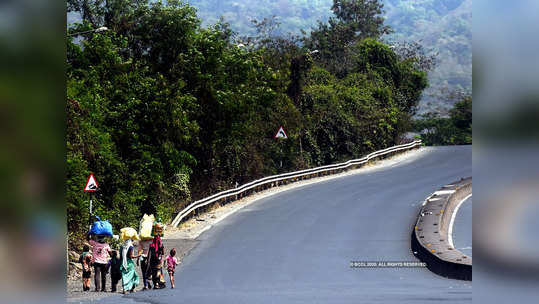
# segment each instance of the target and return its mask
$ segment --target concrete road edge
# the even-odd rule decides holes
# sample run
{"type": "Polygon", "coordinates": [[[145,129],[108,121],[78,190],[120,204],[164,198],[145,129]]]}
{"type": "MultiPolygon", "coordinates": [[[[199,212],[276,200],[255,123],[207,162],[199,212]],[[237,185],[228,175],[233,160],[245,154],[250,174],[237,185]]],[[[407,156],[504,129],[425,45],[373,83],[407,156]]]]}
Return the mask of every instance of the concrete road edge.
{"type": "Polygon", "coordinates": [[[412,232],[411,241],[411,248],[414,255],[419,259],[427,264],[427,268],[434,273],[447,278],[472,281],[472,258],[464,254],[452,246],[449,234],[451,222],[454,215],[458,210],[457,206],[472,193],[472,178],[468,177],[459,181],[446,185],[439,189],[426,199],[422,205],[418,218],[412,232]]]}

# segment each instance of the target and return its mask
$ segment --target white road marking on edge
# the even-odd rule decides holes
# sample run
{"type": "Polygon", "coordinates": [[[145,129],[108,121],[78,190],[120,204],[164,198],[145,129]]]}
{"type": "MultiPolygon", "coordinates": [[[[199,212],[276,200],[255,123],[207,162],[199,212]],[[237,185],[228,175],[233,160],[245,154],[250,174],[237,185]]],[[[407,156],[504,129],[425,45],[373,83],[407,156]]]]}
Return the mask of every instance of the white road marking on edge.
{"type": "Polygon", "coordinates": [[[451,248],[455,248],[454,244],[453,243],[452,233],[454,222],[455,219],[459,209],[463,202],[464,202],[473,195],[471,194],[470,194],[467,196],[459,202],[454,211],[452,215],[451,220],[449,225],[448,236],[448,240],[451,247],[451,248]]]}
{"type": "Polygon", "coordinates": [[[430,195],[422,204],[422,206],[424,206],[429,202],[431,202],[441,200],[441,198],[435,197],[433,196],[438,195],[442,195],[451,194],[455,192],[457,190],[439,190],[430,195]]]}
{"type": "Polygon", "coordinates": [[[439,195],[451,194],[455,192],[455,190],[440,190],[435,192],[434,193],[434,194],[439,195]]]}
{"type": "Polygon", "coordinates": [[[422,206],[425,206],[428,202],[432,202],[437,201],[442,199],[440,198],[433,198],[433,195],[435,194],[433,194],[426,199],[424,201],[422,204],[422,206]]]}

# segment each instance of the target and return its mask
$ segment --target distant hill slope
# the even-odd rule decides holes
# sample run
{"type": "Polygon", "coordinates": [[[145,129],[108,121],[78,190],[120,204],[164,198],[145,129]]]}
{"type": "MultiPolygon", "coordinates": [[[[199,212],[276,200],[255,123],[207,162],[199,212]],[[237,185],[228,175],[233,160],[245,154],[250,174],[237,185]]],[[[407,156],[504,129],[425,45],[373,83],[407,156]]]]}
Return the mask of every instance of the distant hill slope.
{"type": "Polygon", "coordinates": [[[421,106],[421,112],[433,110],[444,113],[453,105],[430,95],[439,93],[442,88],[471,92],[472,84],[472,35],[471,31],[472,23],[472,0],[386,0],[387,23],[395,29],[394,39],[400,39],[421,40],[424,46],[438,52],[439,63],[436,69],[429,74],[431,86],[427,91],[421,106]]]}
{"type": "MultiPolygon", "coordinates": [[[[420,108],[420,112],[433,111],[446,112],[452,105],[432,95],[438,93],[443,87],[452,90],[471,91],[472,81],[471,27],[472,15],[472,0],[384,0],[388,24],[395,28],[395,33],[389,39],[421,40],[425,47],[439,53],[439,66],[430,73],[431,86],[426,92],[420,108]]],[[[216,23],[221,16],[230,23],[233,29],[241,34],[252,34],[253,29],[250,23],[252,19],[261,19],[275,15],[281,23],[281,33],[298,33],[302,29],[309,30],[319,20],[326,21],[332,14],[330,8],[333,0],[189,0],[187,1],[198,9],[198,14],[206,25],[216,23]]]]}

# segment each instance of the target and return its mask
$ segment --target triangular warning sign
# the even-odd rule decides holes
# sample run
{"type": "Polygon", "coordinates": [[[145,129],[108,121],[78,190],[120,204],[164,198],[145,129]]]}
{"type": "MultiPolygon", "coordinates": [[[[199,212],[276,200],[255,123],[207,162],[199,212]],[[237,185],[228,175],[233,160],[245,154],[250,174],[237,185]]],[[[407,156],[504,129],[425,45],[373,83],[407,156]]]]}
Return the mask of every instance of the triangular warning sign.
{"type": "Polygon", "coordinates": [[[98,187],[97,181],[96,180],[93,174],[90,174],[90,175],[87,181],[86,185],[84,189],[84,192],[93,192],[97,191],[98,187]]]}
{"type": "Polygon", "coordinates": [[[280,138],[287,139],[288,137],[283,127],[281,126],[274,137],[275,138],[280,138]]]}

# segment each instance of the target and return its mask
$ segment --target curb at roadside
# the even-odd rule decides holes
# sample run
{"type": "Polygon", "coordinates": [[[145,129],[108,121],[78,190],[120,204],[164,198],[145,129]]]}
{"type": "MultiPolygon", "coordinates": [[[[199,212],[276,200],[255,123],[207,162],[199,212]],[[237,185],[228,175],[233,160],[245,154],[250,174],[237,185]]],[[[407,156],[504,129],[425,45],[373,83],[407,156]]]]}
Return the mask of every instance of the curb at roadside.
{"type": "Polygon", "coordinates": [[[411,241],[411,248],[415,256],[427,264],[428,269],[437,274],[448,278],[472,281],[472,258],[464,254],[452,246],[449,233],[451,229],[453,215],[458,209],[459,204],[472,193],[472,178],[470,177],[442,187],[435,192],[425,200],[419,213],[418,218],[412,232],[411,241]]]}

